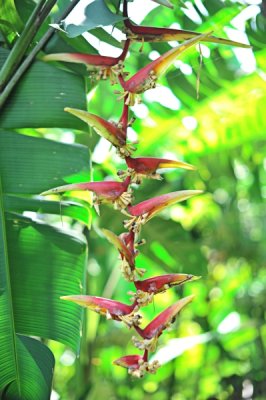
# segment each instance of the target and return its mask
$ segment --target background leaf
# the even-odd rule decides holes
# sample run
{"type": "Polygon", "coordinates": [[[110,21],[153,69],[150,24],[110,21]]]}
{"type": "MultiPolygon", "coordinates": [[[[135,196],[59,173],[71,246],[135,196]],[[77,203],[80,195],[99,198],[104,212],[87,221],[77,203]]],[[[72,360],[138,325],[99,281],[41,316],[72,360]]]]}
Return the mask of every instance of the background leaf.
{"type": "MultiPolygon", "coordinates": [[[[17,12],[15,5],[14,0],[2,0],[1,3],[1,18],[7,21],[14,27],[15,27],[16,31],[19,32],[23,29],[23,24],[17,12]]],[[[5,29],[8,27],[1,27],[1,30],[3,30],[4,34],[9,36],[10,33],[14,33],[15,32],[11,29],[5,29]]]]}
{"type": "Polygon", "coordinates": [[[89,180],[89,156],[87,148],[81,145],[71,145],[60,143],[50,140],[39,138],[31,137],[8,131],[0,131],[0,167],[3,178],[3,192],[8,193],[38,194],[48,188],[60,185],[72,177],[72,179],[89,180]]]}
{"type": "Polygon", "coordinates": [[[52,214],[68,216],[85,224],[90,227],[91,217],[91,211],[89,208],[88,204],[83,202],[82,204],[72,201],[47,201],[44,197],[40,196],[32,198],[12,195],[4,195],[4,210],[11,212],[22,212],[26,210],[28,211],[37,212],[40,214],[52,214]]]}
{"type": "Polygon", "coordinates": [[[104,0],[95,0],[87,6],[85,2],[83,6],[79,4],[72,12],[63,22],[63,28],[67,33],[69,37],[75,37],[85,32],[97,27],[102,26],[114,25],[119,21],[123,20],[123,17],[112,13],[105,4],[104,0]],[[83,16],[81,20],[79,16],[83,16]]]}
{"type": "Polygon", "coordinates": [[[9,220],[7,226],[7,241],[9,245],[10,275],[12,284],[14,316],[16,333],[38,336],[59,341],[68,345],[76,352],[79,348],[82,308],[70,305],[59,299],[64,294],[82,293],[84,286],[84,273],[87,257],[86,243],[82,237],[63,232],[48,225],[34,221],[21,221],[21,227],[19,216],[14,216],[13,220],[9,220]],[[24,284],[20,285],[23,279],[24,284]]]}
{"type": "MultiPolygon", "coordinates": [[[[45,346],[36,340],[24,337],[16,334],[15,325],[14,307],[13,302],[15,296],[12,292],[12,279],[9,267],[13,264],[9,262],[8,251],[8,240],[6,234],[6,227],[2,197],[1,180],[0,183],[0,274],[1,280],[0,303],[1,314],[0,315],[0,351],[1,355],[0,374],[0,389],[6,388],[2,397],[5,399],[32,400],[39,398],[42,400],[49,400],[53,376],[54,358],[50,350],[45,346]]],[[[23,274],[23,282],[27,281],[27,274],[23,274]]],[[[20,285],[23,291],[23,285],[20,285]]]]}
{"type": "Polygon", "coordinates": [[[40,342],[34,339],[20,335],[16,335],[16,339],[17,359],[19,368],[18,375],[18,379],[10,384],[2,396],[2,399],[9,400],[34,400],[37,398],[41,400],[50,400],[50,395],[53,375],[54,363],[54,358],[52,352],[44,345],[40,342]]]}

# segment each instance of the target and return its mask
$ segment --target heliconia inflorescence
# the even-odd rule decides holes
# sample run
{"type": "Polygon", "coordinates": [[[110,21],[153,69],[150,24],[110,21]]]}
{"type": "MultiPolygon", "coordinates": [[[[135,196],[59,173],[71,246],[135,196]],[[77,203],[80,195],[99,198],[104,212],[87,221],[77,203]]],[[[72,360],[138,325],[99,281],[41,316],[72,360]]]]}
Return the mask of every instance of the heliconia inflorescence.
{"type": "MultiPolygon", "coordinates": [[[[139,246],[145,243],[145,239],[140,239],[141,227],[161,211],[174,204],[188,199],[203,192],[199,190],[179,190],[144,200],[137,204],[133,204],[133,189],[132,184],[139,185],[147,178],[162,180],[159,169],[180,168],[194,171],[194,166],[183,161],[152,157],[131,157],[136,148],[135,143],[128,143],[127,136],[127,131],[132,122],[129,118],[129,107],[135,104],[136,97],[147,90],[155,87],[158,79],[185,50],[200,42],[210,42],[242,47],[250,46],[214,36],[210,33],[204,34],[188,31],[163,28],[143,27],[131,23],[128,17],[127,0],[124,0],[123,7],[124,25],[127,39],[120,57],[116,58],[97,55],[75,54],[53,54],[43,57],[47,61],[59,61],[83,63],[90,69],[98,70],[98,78],[105,78],[110,75],[112,83],[117,79],[122,88],[123,109],[117,123],[111,122],[99,116],[86,111],[67,107],[65,111],[82,120],[95,130],[95,132],[108,141],[115,147],[119,155],[125,162],[127,169],[116,172],[121,181],[109,181],[72,183],[46,190],[42,195],[55,195],[72,191],[88,191],[93,192],[93,202],[96,209],[101,202],[110,204],[129,218],[124,221],[124,231],[118,235],[110,230],[102,229],[102,233],[115,248],[121,261],[120,267],[122,276],[134,286],[134,290],[129,292],[131,304],[127,304],[114,300],[102,297],[79,294],[75,294],[61,297],[62,300],[70,301],[113,320],[123,322],[127,328],[135,329],[139,336],[133,336],[132,341],[135,347],[144,353],[123,356],[114,361],[113,364],[126,368],[133,377],[141,377],[146,373],[155,373],[159,366],[158,361],[149,362],[149,353],[155,351],[159,338],[166,329],[173,324],[179,312],[193,300],[193,295],[182,298],[168,307],[143,328],[142,326],[140,310],[152,302],[157,295],[175,287],[197,280],[199,276],[175,272],[142,279],[146,271],[145,265],[137,266],[136,261],[139,251],[139,246]],[[124,61],[132,41],[148,42],[171,41],[174,40],[185,40],[182,44],[168,51],[138,71],[129,79],[125,81],[124,61]]],[[[171,2],[165,0],[153,0],[162,5],[172,8],[171,2]]]]}

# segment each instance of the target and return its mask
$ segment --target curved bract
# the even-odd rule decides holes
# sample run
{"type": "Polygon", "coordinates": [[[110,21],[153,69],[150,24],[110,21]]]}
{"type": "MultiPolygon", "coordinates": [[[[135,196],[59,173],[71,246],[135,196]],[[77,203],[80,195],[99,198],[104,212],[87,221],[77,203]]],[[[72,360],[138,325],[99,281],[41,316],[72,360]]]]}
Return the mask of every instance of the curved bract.
{"type": "Polygon", "coordinates": [[[90,113],[86,111],[67,107],[63,110],[79,118],[93,128],[95,132],[110,142],[114,146],[118,149],[119,154],[123,157],[130,156],[135,149],[133,145],[126,143],[127,135],[126,131],[114,123],[112,123],[96,115],[90,113]]]}
{"type": "Polygon", "coordinates": [[[191,39],[168,51],[141,69],[134,75],[126,81],[124,79],[120,74],[119,79],[121,85],[125,91],[126,104],[131,105],[135,104],[135,95],[140,94],[144,92],[149,89],[156,87],[156,82],[162,74],[164,74],[166,71],[179,56],[191,47],[210,35],[210,33],[206,33],[195,37],[191,39]]]}
{"type": "MultiPolygon", "coordinates": [[[[123,14],[125,18],[124,22],[126,29],[127,37],[131,39],[129,40],[136,41],[143,43],[144,42],[163,42],[178,41],[182,41],[194,38],[201,35],[201,33],[197,32],[179,29],[151,27],[137,25],[132,23],[128,17],[127,0],[124,0],[123,5],[123,14]]],[[[201,42],[214,43],[228,45],[235,47],[246,48],[251,48],[250,44],[246,44],[210,35],[207,37],[202,37],[201,42]]]]}

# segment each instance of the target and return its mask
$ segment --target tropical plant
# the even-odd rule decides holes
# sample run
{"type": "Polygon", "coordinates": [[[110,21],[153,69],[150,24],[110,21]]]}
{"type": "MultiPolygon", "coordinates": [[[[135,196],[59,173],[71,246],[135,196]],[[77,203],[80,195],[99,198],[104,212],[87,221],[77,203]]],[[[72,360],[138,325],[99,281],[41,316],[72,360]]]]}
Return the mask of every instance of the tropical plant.
{"type": "MultiPolygon", "coordinates": [[[[84,305],[110,318],[135,328],[143,339],[133,338],[134,345],[144,351],[144,355],[122,356],[115,363],[127,367],[134,376],[142,376],[144,372],[154,372],[157,366],[155,360],[148,364],[148,351],[154,351],[158,338],[184,305],[191,301],[193,296],[189,295],[164,310],[142,330],[139,326],[139,309],[152,301],[154,296],[170,287],[194,279],[190,273],[169,273],[141,280],[145,259],[141,258],[141,269],[135,259],[138,254],[140,228],[156,214],[167,206],[188,198],[202,191],[177,191],[175,182],[168,182],[164,187],[169,194],[163,195],[160,188],[153,197],[151,185],[142,185],[146,177],[158,179],[157,168],[176,168],[193,169],[191,164],[166,158],[159,150],[178,148],[178,153],[186,154],[193,146],[182,141],[176,146],[170,135],[165,138],[162,134],[162,126],[169,131],[173,130],[173,123],[170,119],[167,127],[162,119],[163,114],[153,115],[157,128],[153,129],[154,141],[149,141],[145,133],[138,149],[143,149],[145,156],[131,157],[137,145],[128,141],[128,127],[132,125],[130,108],[143,92],[156,86],[157,79],[183,51],[201,40],[229,44],[230,40],[213,38],[212,33],[202,34],[175,29],[142,27],[129,21],[125,0],[123,14],[118,12],[120,1],[105,2],[96,0],[84,8],[85,22],[76,25],[70,12],[79,1],[69,3],[52,1],[26,2],[13,2],[6,0],[2,7],[0,60],[1,114],[0,156],[1,172],[1,305],[0,329],[1,351],[0,382],[4,398],[49,399],[54,363],[53,355],[47,346],[47,340],[57,340],[79,353],[82,308],[73,303],[84,305]],[[106,229],[100,230],[119,252],[122,260],[122,275],[135,284],[131,305],[96,296],[86,287],[86,273],[89,241],[92,254],[96,251],[87,228],[92,222],[108,228],[109,211],[106,207],[99,220],[88,205],[92,200],[96,210],[102,201],[110,203],[131,219],[124,224],[127,231],[119,236],[106,229]],[[102,172],[96,170],[94,174],[98,182],[93,182],[88,147],[93,149],[97,142],[96,135],[88,136],[86,123],[90,125],[94,130],[113,145],[129,168],[118,172],[122,182],[107,180],[101,181],[102,172]],[[88,30],[103,41],[122,48],[118,57],[101,56],[80,34],[88,30]],[[162,55],[144,67],[139,66],[139,57],[145,59],[145,50],[140,57],[134,53],[135,46],[146,46],[145,42],[159,42],[162,55]],[[124,103],[121,115],[117,111],[109,85],[100,81],[110,77],[110,84],[120,81],[120,96],[124,103]],[[126,29],[127,41],[122,45],[98,25],[114,25],[126,29]],[[86,112],[86,92],[105,92],[105,101],[94,105],[98,111],[86,112]],[[133,63],[139,71],[126,81],[127,74],[124,70],[125,58],[130,46],[133,51],[133,63]],[[135,184],[142,187],[147,200],[132,206],[132,195],[140,196],[135,184]],[[78,130],[87,133],[76,133],[76,141],[81,144],[67,144],[57,141],[74,137],[68,130],[78,130]],[[162,42],[174,39],[189,40],[171,50],[162,42]],[[117,124],[108,122],[104,117],[112,113],[118,120],[117,124]],[[67,193],[63,200],[52,197],[62,192],[67,193]],[[87,190],[94,192],[93,201],[88,194],[87,190]],[[150,159],[146,154],[157,156],[150,159]],[[48,201],[43,195],[51,196],[48,201]]],[[[201,88],[203,99],[200,103],[201,109],[190,103],[182,112],[182,118],[192,115],[199,119],[208,110],[208,92],[204,77],[201,88]]],[[[159,228],[148,232],[145,225],[145,236],[168,250],[172,244],[165,232],[154,240],[159,228]]],[[[118,231],[122,225],[121,217],[112,218],[112,230],[118,231]]],[[[224,17],[223,24],[240,10],[233,5],[230,16],[224,17]]],[[[117,172],[110,162],[108,168],[103,167],[109,176],[117,172]]],[[[194,62],[196,51],[190,51],[185,62],[194,62]]],[[[197,76],[192,84],[185,79],[183,91],[200,80],[197,76]]],[[[213,144],[213,140],[208,136],[203,140],[206,147],[213,144]]],[[[260,108],[263,92],[253,100],[260,108]]],[[[121,285],[120,293],[125,297],[128,285],[121,285]]],[[[237,81],[229,90],[239,90],[237,81]]],[[[84,386],[84,396],[91,389],[84,386]]],[[[196,188],[201,189],[205,186],[198,182],[196,188]]],[[[172,92],[177,90],[170,80],[172,92]]]]}

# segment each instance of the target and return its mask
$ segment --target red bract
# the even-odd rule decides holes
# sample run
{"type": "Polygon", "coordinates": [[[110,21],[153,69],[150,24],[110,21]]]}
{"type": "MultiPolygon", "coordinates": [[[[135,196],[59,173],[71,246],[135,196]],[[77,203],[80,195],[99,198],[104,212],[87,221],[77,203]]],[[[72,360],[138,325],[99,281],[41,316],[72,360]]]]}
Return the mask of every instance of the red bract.
{"type": "Polygon", "coordinates": [[[179,191],[173,192],[156,197],[146,200],[136,205],[128,207],[128,213],[133,217],[124,223],[125,227],[131,229],[137,233],[140,231],[141,225],[143,225],[159,212],[170,205],[174,204],[174,203],[183,201],[198,194],[202,194],[202,190],[187,190],[183,191],[179,191]]]}
{"type": "Polygon", "coordinates": [[[132,301],[136,302],[140,307],[144,306],[148,304],[153,300],[153,296],[157,294],[165,291],[172,287],[183,284],[183,283],[200,279],[200,277],[187,274],[169,274],[157,276],[140,281],[141,280],[135,280],[134,282],[137,292],[133,293],[132,301]]]}
{"type": "Polygon", "coordinates": [[[210,34],[203,34],[191,39],[176,47],[168,51],[161,56],[157,59],[153,61],[140,70],[128,80],[126,82],[120,74],[119,79],[121,85],[125,91],[122,97],[125,97],[125,103],[131,106],[135,104],[135,95],[142,93],[149,89],[156,87],[156,82],[159,77],[164,73],[177,57],[189,48],[200,41],[206,37],[210,34]]]}
{"type": "Polygon", "coordinates": [[[201,277],[190,275],[192,274],[165,274],[167,275],[163,275],[157,276],[140,281],[135,281],[134,283],[136,288],[141,291],[143,292],[147,292],[157,294],[166,290],[174,286],[175,286],[179,285],[188,281],[191,281],[199,279],[201,277]]]}
{"type": "Polygon", "coordinates": [[[144,356],[138,355],[126,355],[128,356],[124,356],[114,361],[113,360],[113,364],[118,365],[122,367],[131,369],[135,369],[139,368],[140,363],[143,362],[144,362],[143,357],[144,356]]]}
{"type": "Polygon", "coordinates": [[[177,314],[189,303],[194,299],[194,295],[191,295],[180,300],[175,303],[169,307],[161,313],[152,321],[147,325],[145,329],[142,329],[136,325],[135,329],[144,340],[140,340],[134,337],[133,338],[134,345],[140,349],[145,349],[150,351],[154,351],[157,343],[158,338],[166,328],[168,328],[175,320],[177,314]]]}
{"type": "Polygon", "coordinates": [[[171,323],[173,323],[176,316],[184,307],[194,299],[194,295],[190,295],[178,301],[169,307],[161,313],[151,322],[147,325],[145,329],[139,331],[140,335],[145,339],[149,339],[160,336],[163,330],[167,328],[171,323]]]}
{"type": "Polygon", "coordinates": [[[102,231],[111,244],[112,243],[119,252],[121,257],[122,261],[120,268],[124,278],[128,281],[134,281],[138,275],[142,275],[145,271],[144,269],[136,268],[135,265],[135,258],[138,253],[135,247],[134,240],[134,232],[132,231],[128,233],[124,233],[119,236],[115,235],[112,231],[106,229],[102,229],[102,231]]]}
{"type": "Polygon", "coordinates": [[[121,258],[126,260],[131,268],[134,269],[135,255],[134,251],[131,251],[126,245],[122,239],[116,235],[111,231],[106,229],[102,229],[102,231],[111,244],[112,243],[119,252],[121,256],[121,258]]]}
{"type": "MultiPolygon", "coordinates": [[[[123,14],[126,17],[124,21],[126,28],[127,37],[132,41],[147,42],[158,42],[181,41],[186,40],[200,36],[201,34],[197,32],[177,29],[165,28],[149,27],[132,24],[128,18],[127,7],[127,1],[124,1],[123,14]]],[[[201,39],[202,42],[209,42],[245,48],[250,48],[250,45],[218,37],[213,36],[209,36],[201,39]]]]}
{"type": "Polygon", "coordinates": [[[129,249],[122,239],[116,235],[112,232],[106,229],[102,229],[102,231],[111,244],[112,243],[119,252],[122,260],[122,264],[121,264],[120,268],[123,275],[126,280],[130,281],[134,280],[135,276],[135,254],[134,250],[129,249]]]}
{"type": "Polygon", "coordinates": [[[134,254],[134,258],[138,253],[138,252],[135,247],[135,235],[133,231],[129,231],[131,232],[125,232],[119,235],[119,237],[121,240],[127,247],[132,254],[134,254]]]}
{"type": "Polygon", "coordinates": [[[140,320],[140,316],[134,312],[137,310],[134,304],[133,305],[129,305],[113,300],[95,296],[81,295],[71,295],[69,296],[61,296],[60,299],[70,301],[87,308],[100,314],[106,316],[107,319],[111,319],[125,322],[128,327],[131,327],[134,323],[134,327],[138,325],[140,320]]]}
{"type": "Polygon", "coordinates": [[[130,156],[135,147],[129,144],[126,144],[126,131],[114,123],[107,121],[99,116],[95,115],[83,110],[75,109],[67,107],[64,110],[79,118],[85,122],[95,130],[97,134],[109,141],[113,145],[116,147],[119,153],[123,157],[130,156]]]}
{"type": "Polygon", "coordinates": [[[144,356],[138,355],[128,355],[120,358],[112,362],[114,364],[128,369],[128,373],[133,376],[139,378],[143,377],[146,372],[152,373],[154,374],[160,366],[158,362],[159,361],[153,361],[152,363],[148,363],[144,356]]]}
{"type": "Polygon", "coordinates": [[[95,196],[94,203],[96,205],[102,202],[110,202],[114,204],[115,209],[122,209],[127,207],[131,203],[132,197],[132,193],[129,188],[130,180],[129,176],[124,182],[106,181],[97,182],[77,183],[70,184],[57,187],[46,191],[41,194],[44,195],[56,194],[68,191],[83,191],[85,190],[94,192],[95,196]]]}
{"type": "Polygon", "coordinates": [[[129,47],[130,41],[128,38],[125,43],[124,48],[120,56],[115,58],[106,56],[86,54],[80,53],[58,53],[45,55],[43,58],[44,61],[58,61],[74,63],[85,64],[88,70],[91,71],[98,70],[97,79],[105,79],[109,76],[112,84],[116,83],[118,74],[123,74],[123,61],[125,58],[129,47]]]}
{"type": "Polygon", "coordinates": [[[120,129],[122,129],[123,132],[127,132],[127,127],[129,126],[128,115],[128,105],[124,104],[123,111],[119,121],[118,124],[117,124],[120,129]]]}
{"type": "Polygon", "coordinates": [[[141,183],[143,177],[157,179],[162,179],[160,175],[156,173],[157,169],[164,168],[181,168],[190,170],[194,170],[196,168],[191,165],[181,161],[172,160],[161,158],[145,157],[135,158],[127,157],[125,158],[128,168],[129,168],[128,172],[131,176],[132,182],[141,183]]]}

